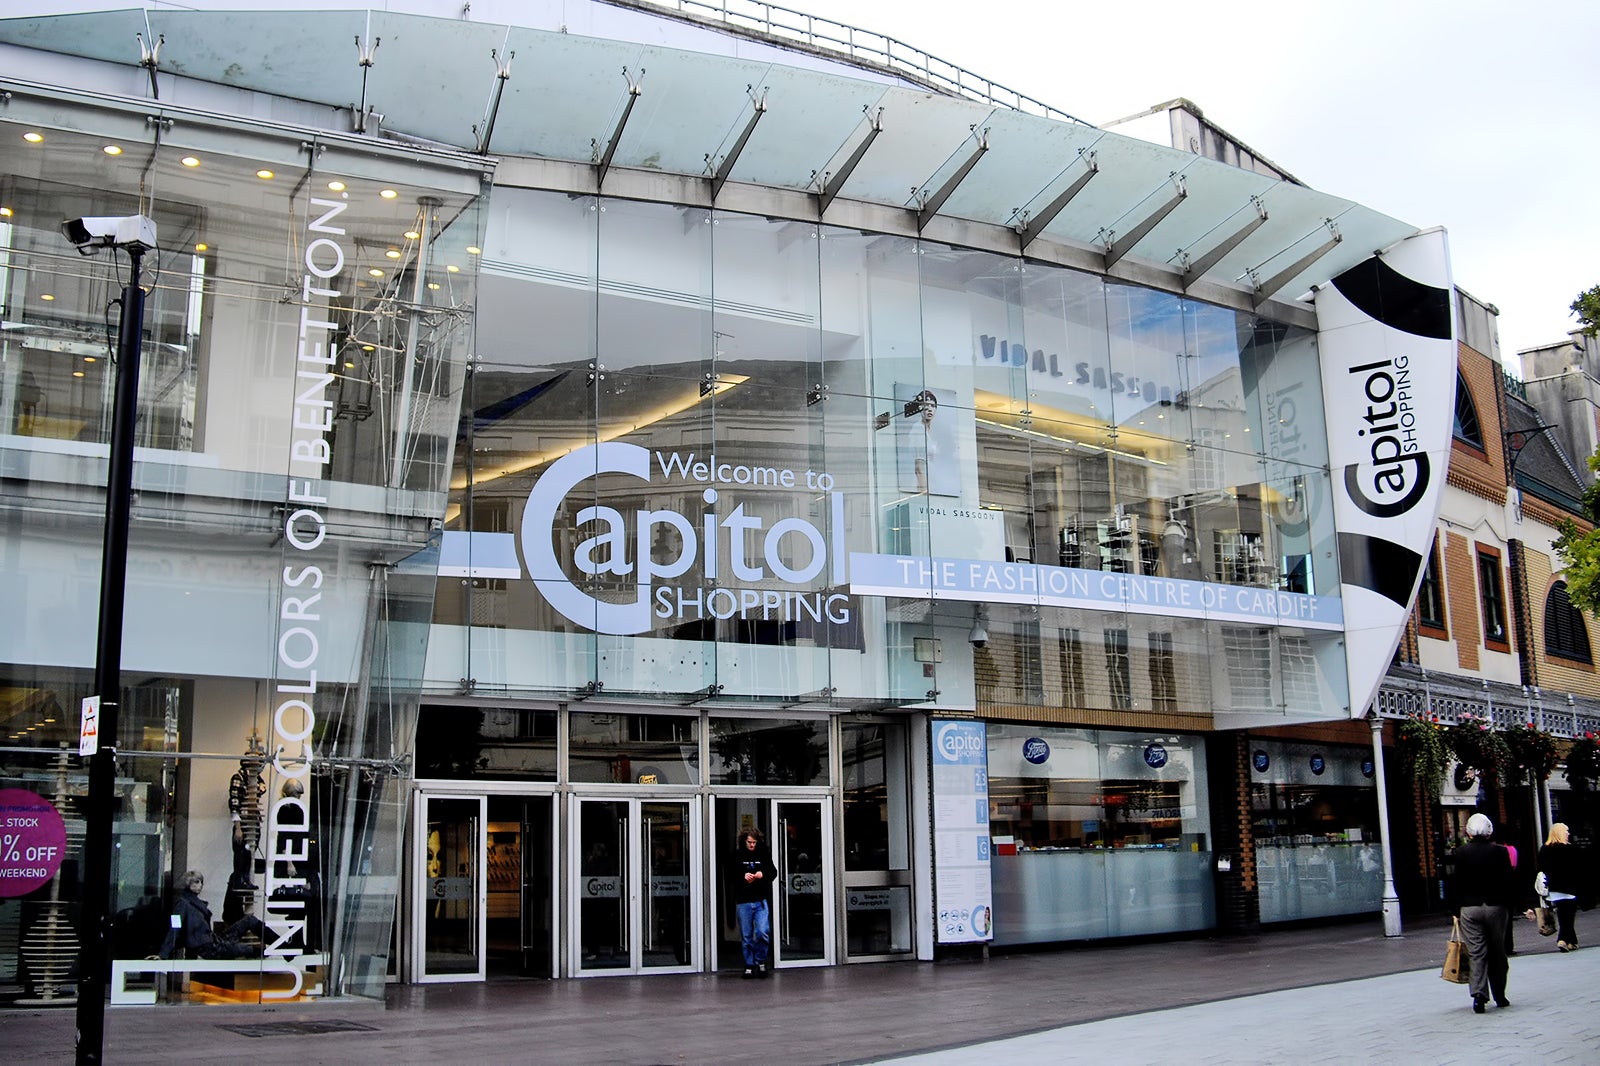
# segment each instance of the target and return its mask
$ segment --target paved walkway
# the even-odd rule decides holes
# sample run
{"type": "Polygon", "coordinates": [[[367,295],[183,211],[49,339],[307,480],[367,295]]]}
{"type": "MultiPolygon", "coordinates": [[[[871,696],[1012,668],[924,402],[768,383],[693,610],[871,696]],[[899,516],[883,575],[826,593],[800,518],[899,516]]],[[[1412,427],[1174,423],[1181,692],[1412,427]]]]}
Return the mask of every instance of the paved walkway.
{"type": "Polygon", "coordinates": [[[1364,1064],[1368,1063],[1591,1064],[1600,1061],[1600,949],[1586,949],[1570,955],[1542,954],[1514,959],[1505,1010],[1490,1005],[1483,1017],[1472,1015],[1465,987],[1444,983],[1432,969],[1229,999],[1206,1004],[1138,1014],[948,1050],[895,1058],[893,1066],[990,1066],[995,1063],[1115,1062],[1122,1066],[1185,1064],[1364,1064]]]}
{"type": "MultiPolygon", "coordinates": [[[[1521,955],[1512,960],[1508,1010],[1472,1015],[1465,989],[1438,980],[1448,924],[1435,916],[1407,921],[1407,936],[1390,940],[1374,917],[1312,928],[1138,943],[1076,945],[1056,950],[997,955],[986,961],[882,964],[782,971],[766,982],[743,981],[735,974],[391,987],[388,1008],[344,999],[281,1007],[167,1006],[108,1010],[105,1062],[116,1063],[251,1061],[310,1063],[480,1063],[639,1064],[776,1061],[788,1064],[1116,1061],[1120,1063],[1295,1062],[1592,1062],[1600,1060],[1600,947],[1561,956],[1525,922],[1516,922],[1521,955]]],[[[74,1012],[0,1009],[0,1060],[44,1064],[72,1062],[74,1012]]]]}

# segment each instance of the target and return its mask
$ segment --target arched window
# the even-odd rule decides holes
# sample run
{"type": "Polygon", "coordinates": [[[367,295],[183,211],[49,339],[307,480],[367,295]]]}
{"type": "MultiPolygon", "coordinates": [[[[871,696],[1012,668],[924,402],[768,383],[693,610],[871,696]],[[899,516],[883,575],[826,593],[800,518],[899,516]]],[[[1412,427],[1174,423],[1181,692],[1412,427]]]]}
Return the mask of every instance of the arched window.
{"type": "Polygon", "coordinates": [[[1465,381],[1458,368],[1457,375],[1453,433],[1456,438],[1481,449],[1484,445],[1479,421],[1472,398],[1465,381]]]}
{"type": "Polygon", "coordinates": [[[1548,595],[1545,607],[1544,628],[1547,654],[1585,663],[1592,663],[1590,645],[1582,613],[1571,603],[1565,582],[1557,582],[1548,595]]]}

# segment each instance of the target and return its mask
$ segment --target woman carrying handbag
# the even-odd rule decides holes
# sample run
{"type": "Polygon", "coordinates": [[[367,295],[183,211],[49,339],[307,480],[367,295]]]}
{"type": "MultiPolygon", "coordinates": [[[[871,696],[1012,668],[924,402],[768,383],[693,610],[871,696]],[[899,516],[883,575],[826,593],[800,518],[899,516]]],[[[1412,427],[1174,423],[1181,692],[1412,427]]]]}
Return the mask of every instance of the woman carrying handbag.
{"type": "Polygon", "coordinates": [[[1580,876],[1577,851],[1569,842],[1569,832],[1567,824],[1558,822],[1551,826],[1545,845],[1540,848],[1538,855],[1539,870],[1546,883],[1549,905],[1555,912],[1558,929],[1557,947],[1562,953],[1576,950],[1578,946],[1575,928],[1580,876]]]}

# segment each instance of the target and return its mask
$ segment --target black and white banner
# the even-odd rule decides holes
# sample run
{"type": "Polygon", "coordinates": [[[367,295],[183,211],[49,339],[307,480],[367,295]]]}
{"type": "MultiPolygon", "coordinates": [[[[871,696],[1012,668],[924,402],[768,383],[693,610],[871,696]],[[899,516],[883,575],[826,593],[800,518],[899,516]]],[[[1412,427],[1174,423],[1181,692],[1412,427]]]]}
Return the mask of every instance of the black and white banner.
{"type": "Polygon", "coordinates": [[[1454,303],[1446,234],[1441,228],[1419,232],[1337,276],[1316,292],[1316,306],[1344,610],[1351,716],[1363,717],[1398,644],[1435,530],[1451,444],[1456,374],[1454,303]]]}

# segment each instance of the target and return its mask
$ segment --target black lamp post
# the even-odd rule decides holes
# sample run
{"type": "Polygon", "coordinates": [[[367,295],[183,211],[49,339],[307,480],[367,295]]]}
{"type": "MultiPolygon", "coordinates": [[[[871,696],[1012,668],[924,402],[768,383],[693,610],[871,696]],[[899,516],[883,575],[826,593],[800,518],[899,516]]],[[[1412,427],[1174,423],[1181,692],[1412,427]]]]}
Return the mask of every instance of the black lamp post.
{"type": "Polygon", "coordinates": [[[149,219],[137,215],[130,219],[80,219],[63,223],[63,230],[85,255],[107,245],[128,252],[131,272],[122,293],[107,484],[94,690],[100,701],[97,748],[89,758],[86,830],[82,860],[79,975],[76,1011],[76,1063],[96,1064],[102,1061],[111,930],[110,891],[114,812],[113,806],[121,681],[120,677],[135,430],[145,295],[140,285],[143,254],[155,246],[155,226],[149,219]],[[109,232],[97,233],[85,223],[117,223],[109,232]]]}

